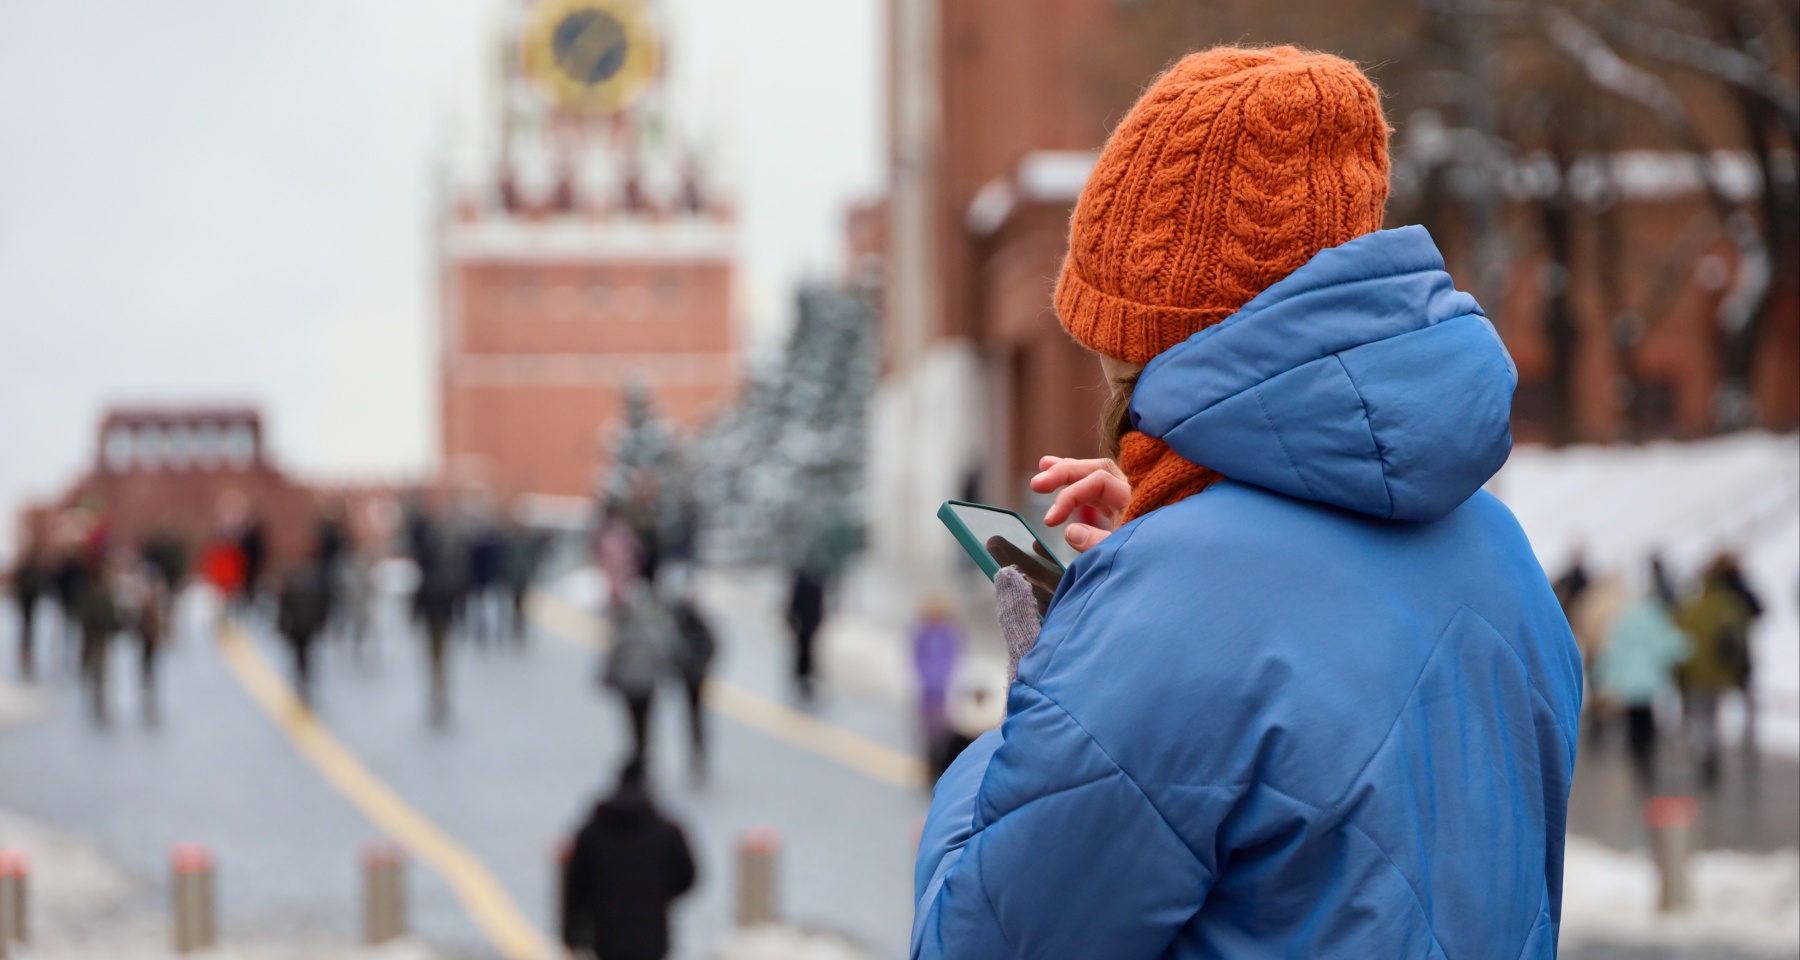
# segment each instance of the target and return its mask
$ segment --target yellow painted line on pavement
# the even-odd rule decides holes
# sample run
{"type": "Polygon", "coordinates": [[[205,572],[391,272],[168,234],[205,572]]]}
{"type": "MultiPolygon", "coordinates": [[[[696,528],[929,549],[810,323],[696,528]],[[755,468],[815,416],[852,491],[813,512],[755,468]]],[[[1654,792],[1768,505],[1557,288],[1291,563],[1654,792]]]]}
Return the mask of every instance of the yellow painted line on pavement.
{"type": "MultiPolygon", "coordinates": [[[[786,744],[823,757],[870,778],[902,789],[917,789],[926,783],[926,769],[921,759],[854,732],[838,727],[736,684],[711,677],[703,694],[706,707],[718,714],[786,744]]],[[[550,593],[539,590],[531,597],[528,615],[554,635],[570,643],[596,651],[607,649],[607,626],[602,619],[550,593]]]]}
{"type": "Polygon", "coordinates": [[[547,943],[483,862],[416,810],[377,777],[308,708],[253,643],[240,625],[227,622],[219,631],[219,649],[229,667],[254,700],[321,776],[376,826],[443,879],[495,949],[508,960],[539,960],[550,955],[547,943]]]}

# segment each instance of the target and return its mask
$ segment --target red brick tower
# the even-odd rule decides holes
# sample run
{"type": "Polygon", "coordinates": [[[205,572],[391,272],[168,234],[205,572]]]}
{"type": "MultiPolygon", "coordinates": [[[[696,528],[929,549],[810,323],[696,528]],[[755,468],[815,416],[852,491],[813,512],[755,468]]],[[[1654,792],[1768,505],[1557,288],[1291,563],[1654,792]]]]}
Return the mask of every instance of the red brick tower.
{"type": "Polygon", "coordinates": [[[647,0],[516,0],[504,29],[495,144],[451,186],[439,233],[442,280],[442,433],[444,470],[451,480],[481,484],[500,498],[522,493],[585,495],[610,452],[609,430],[619,416],[624,388],[635,381],[649,387],[661,413],[690,428],[717,410],[733,392],[738,370],[733,305],[734,218],[701,153],[679,133],[661,71],[657,5],[647,0]]]}

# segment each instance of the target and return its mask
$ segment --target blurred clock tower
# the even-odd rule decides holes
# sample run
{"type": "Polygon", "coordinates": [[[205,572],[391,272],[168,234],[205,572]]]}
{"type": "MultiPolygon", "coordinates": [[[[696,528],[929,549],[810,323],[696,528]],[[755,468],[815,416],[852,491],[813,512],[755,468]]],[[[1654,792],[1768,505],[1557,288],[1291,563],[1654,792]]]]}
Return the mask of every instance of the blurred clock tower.
{"type": "Polygon", "coordinates": [[[736,383],[738,362],[733,303],[734,215],[706,155],[680,132],[662,71],[663,43],[658,5],[650,0],[507,0],[497,90],[487,144],[452,170],[440,216],[442,460],[448,480],[479,485],[502,499],[523,493],[581,495],[589,492],[610,451],[609,430],[619,419],[627,386],[647,387],[663,414],[691,428],[728,402],[736,383]]]}

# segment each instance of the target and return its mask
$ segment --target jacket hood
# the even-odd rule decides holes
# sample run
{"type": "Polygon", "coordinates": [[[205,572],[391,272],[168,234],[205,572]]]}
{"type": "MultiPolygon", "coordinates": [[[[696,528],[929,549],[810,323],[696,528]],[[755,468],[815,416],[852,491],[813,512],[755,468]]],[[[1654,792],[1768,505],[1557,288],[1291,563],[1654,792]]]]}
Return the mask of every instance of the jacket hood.
{"type": "Polygon", "coordinates": [[[1461,504],[1497,471],[1511,453],[1510,407],[1517,376],[1512,360],[1473,297],[1455,288],[1432,238],[1422,226],[1374,232],[1321,252],[1226,319],[1154,358],[1141,373],[1129,410],[1134,427],[1169,444],[1180,455],[1232,479],[1385,519],[1424,521],[1439,519],[1461,504]]]}

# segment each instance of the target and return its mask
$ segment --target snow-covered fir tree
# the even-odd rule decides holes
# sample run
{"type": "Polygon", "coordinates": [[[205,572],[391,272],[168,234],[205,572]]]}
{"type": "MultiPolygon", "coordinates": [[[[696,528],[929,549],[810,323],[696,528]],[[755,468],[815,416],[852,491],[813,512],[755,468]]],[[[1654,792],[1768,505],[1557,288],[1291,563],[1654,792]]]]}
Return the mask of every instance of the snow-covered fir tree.
{"type": "Polygon", "coordinates": [[[863,514],[861,499],[867,458],[867,417],[875,379],[874,317],[866,295],[821,285],[808,285],[797,293],[797,318],[779,367],[752,379],[742,402],[707,436],[700,499],[707,511],[706,549],[716,559],[729,562],[773,562],[791,566],[804,564],[827,570],[839,569],[860,545],[863,514]]]}
{"type": "Polygon", "coordinates": [[[656,413],[649,389],[641,382],[631,382],[624,390],[625,415],[613,444],[611,466],[601,481],[596,494],[602,505],[616,504],[631,498],[639,485],[648,481],[663,489],[678,481],[678,469],[682,460],[674,430],[656,413]]]}

